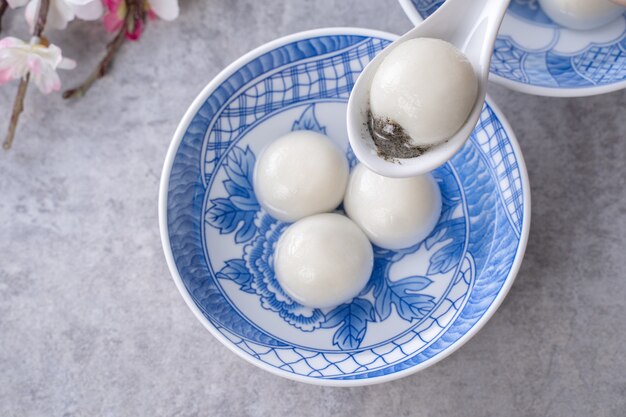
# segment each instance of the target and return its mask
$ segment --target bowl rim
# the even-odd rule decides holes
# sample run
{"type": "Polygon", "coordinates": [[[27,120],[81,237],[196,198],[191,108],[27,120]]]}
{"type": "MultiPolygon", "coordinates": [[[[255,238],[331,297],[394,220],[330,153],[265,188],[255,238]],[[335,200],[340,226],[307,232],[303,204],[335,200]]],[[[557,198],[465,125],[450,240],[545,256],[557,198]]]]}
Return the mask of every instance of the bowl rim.
{"type": "Polygon", "coordinates": [[[523,259],[529,236],[531,207],[529,179],[521,149],[510,125],[498,107],[486,96],[490,106],[506,132],[518,161],[521,182],[524,198],[523,220],[519,243],[511,269],[498,294],[486,311],[468,331],[450,346],[435,356],[419,364],[392,374],[362,379],[344,380],[317,378],[294,374],[271,366],[250,356],[234,346],[202,313],[185,287],[176,265],[170,243],[167,223],[167,198],[169,190],[169,180],[175,156],[189,125],[205,101],[222,82],[244,65],[253,59],[273,49],[295,41],[321,36],[348,35],[375,37],[393,41],[398,36],[389,32],[353,27],[330,27],[304,31],[281,37],[257,47],[234,61],[215,76],[196,97],[184,114],[176,129],[166,154],[160,180],[158,203],[159,228],[163,250],[170,273],[183,299],[196,317],[212,335],[231,351],[248,362],[275,375],[296,381],[320,386],[363,386],[386,382],[402,378],[431,366],[452,354],[476,334],[494,314],[508,293],[517,275],[523,259]]]}
{"type": "MultiPolygon", "coordinates": [[[[538,85],[527,84],[512,80],[490,72],[488,80],[513,90],[527,94],[548,97],[562,98],[585,97],[605,94],[621,90],[626,88],[626,80],[599,86],[591,86],[575,88],[537,86],[538,85]]],[[[410,0],[398,0],[399,3],[405,14],[415,26],[424,20],[415,8],[410,0]]]]}

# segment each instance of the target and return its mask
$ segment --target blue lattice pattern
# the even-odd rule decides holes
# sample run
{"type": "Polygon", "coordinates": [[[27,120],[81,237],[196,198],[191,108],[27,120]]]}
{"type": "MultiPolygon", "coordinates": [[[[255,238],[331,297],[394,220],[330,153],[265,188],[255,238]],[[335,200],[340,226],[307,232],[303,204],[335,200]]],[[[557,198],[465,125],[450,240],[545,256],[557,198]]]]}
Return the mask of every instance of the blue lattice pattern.
{"type": "Polygon", "coordinates": [[[371,59],[390,42],[384,40],[370,38],[354,46],[318,59],[286,65],[275,72],[253,81],[243,94],[235,97],[229,102],[209,129],[209,133],[205,158],[205,175],[208,180],[216,163],[231,143],[252,124],[275,111],[296,103],[323,98],[348,98],[358,75],[371,59]]]}
{"type": "Polygon", "coordinates": [[[242,338],[222,327],[218,327],[219,331],[235,345],[243,351],[270,366],[290,372],[313,377],[331,378],[357,374],[361,372],[369,372],[388,367],[419,353],[438,337],[453,321],[461,310],[468,295],[473,281],[474,266],[469,254],[463,262],[450,291],[431,315],[402,336],[393,341],[371,349],[367,349],[355,352],[322,352],[296,347],[276,348],[252,342],[242,338]]]}
{"type": "Polygon", "coordinates": [[[572,64],[579,74],[594,84],[606,84],[624,80],[626,72],[626,32],[620,43],[604,46],[593,46],[584,52],[571,58],[572,64]]]}
{"type": "Polygon", "coordinates": [[[488,160],[493,172],[497,177],[496,181],[500,184],[500,195],[504,203],[513,226],[518,236],[521,232],[523,219],[523,200],[522,183],[517,158],[510,142],[506,140],[507,134],[491,108],[486,106],[482,110],[478,124],[472,135],[472,140],[481,148],[482,152],[489,156],[488,160]]]}

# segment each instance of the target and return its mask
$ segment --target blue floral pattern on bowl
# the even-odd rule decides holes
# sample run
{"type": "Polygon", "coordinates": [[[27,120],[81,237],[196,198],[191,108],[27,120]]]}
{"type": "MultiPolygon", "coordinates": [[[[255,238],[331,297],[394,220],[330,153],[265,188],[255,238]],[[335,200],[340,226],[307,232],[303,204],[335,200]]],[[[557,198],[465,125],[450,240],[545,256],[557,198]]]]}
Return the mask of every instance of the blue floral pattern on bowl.
{"type": "MultiPolygon", "coordinates": [[[[536,94],[552,96],[575,96],[596,94],[626,88],[626,15],[603,28],[582,32],[562,28],[550,20],[541,9],[537,0],[512,0],[495,45],[490,69],[494,80],[521,91],[536,94]]],[[[411,20],[416,24],[434,12],[445,1],[441,0],[399,0],[411,20]]]]}
{"type": "MultiPolygon", "coordinates": [[[[421,319],[431,312],[435,305],[433,295],[420,293],[433,282],[428,276],[447,273],[461,262],[465,237],[465,218],[453,215],[462,203],[456,182],[450,180],[450,174],[445,168],[435,173],[443,190],[443,207],[442,218],[432,235],[425,241],[413,247],[400,251],[392,251],[375,247],[375,268],[371,279],[362,293],[349,304],[341,305],[327,312],[302,306],[293,301],[281,288],[274,274],[272,258],[276,243],[287,224],[281,223],[262,211],[254,195],[252,177],[255,157],[249,147],[245,149],[234,146],[224,165],[227,178],[223,183],[229,197],[212,199],[206,214],[206,222],[212,227],[219,229],[222,234],[234,233],[235,243],[245,243],[242,258],[226,260],[224,267],[216,274],[218,278],[232,280],[245,292],[258,295],[263,308],[276,312],[285,321],[303,331],[309,332],[319,328],[336,328],[332,343],[341,350],[357,349],[366,334],[368,322],[383,322],[390,316],[393,308],[402,319],[408,322],[421,319]],[[431,258],[426,276],[410,276],[394,281],[389,278],[390,265],[407,255],[418,251],[422,244],[428,249],[438,246],[431,258]]],[[[323,133],[327,130],[317,120],[314,112],[315,104],[311,104],[304,111],[301,117],[293,123],[292,130],[307,129],[323,133]]],[[[351,165],[357,163],[350,152],[351,165]]]]}
{"type": "Polygon", "coordinates": [[[433,173],[443,192],[443,212],[437,227],[424,242],[398,252],[376,248],[374,271],[364,291],[351,302],[329,309],[311,309],[294,302],[279,286],[273,272],[273,249],[286,224],[273,219],[261,209],[254,194],[252,178],[256,155],[273,139],[292,130],[307,129],[325,133],[343,147],[352,167],[357,162],[347,143],[345,112],[350,90],[363,67],[391,41],[387,35],[358,30],[347,34],[345,29],[313,34],[301,34],[243,59],[234,70],[212,86],[192,110],[170,152],[165,171],[161,213],[166,252],[172,273],[189,305],[212,333],[238,354],[267,370],[306,382],[354,385],[396,378],[432,363],[449,353],[475,332],[497,307],[512,281],[524,251],[529,219],[526,171],[514,139],[490,104],[485,105],[480,122],[467,145],[450,162],[433,173]]]}

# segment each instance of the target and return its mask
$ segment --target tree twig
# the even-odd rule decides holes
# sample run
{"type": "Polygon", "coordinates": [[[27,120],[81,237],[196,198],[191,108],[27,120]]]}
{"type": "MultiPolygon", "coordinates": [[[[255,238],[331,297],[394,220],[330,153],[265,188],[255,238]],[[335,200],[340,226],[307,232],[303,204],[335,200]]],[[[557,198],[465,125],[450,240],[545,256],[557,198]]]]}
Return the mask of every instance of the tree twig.
{"type": "Polygon", "coordinates": [[[113,59],[116,53],[124,42],[126,32],[126,28],[124,25],[120,30],[115,37],[107,46],[107,53],[96,68],[81,85],[75,88],[67,90],[63,93],[63,99],[69,99],[84,96],[96,80],[100,79],[106,75],[113,59]]]}
{"type": "Polygon", "coordinates": [[[41,0],[40,9],[39,8],[37,19],[33,33],[34,37],[41,37],[46,23],[50,4],[50,0],[41,0]]]}
{"type": "Polygon", "coordinates": [[[4,144],[3,142],[3,147],[6,151],[11,148],[15,135],[20,114],[21,114],[24,108],[24,100],[28,85],[30,75],[29,73],[26,77],[21,80],[18,88],[18,92],[15,100],[11,116],[10,121],[8,132],[4,144]]]}
{"type": "MultiPolygon", "coordinates": [[[[20,116],[24,108],[24,100],[30,78],[30,74],[28,74],[20,81],[11,116],[7,135],[3,144],[3,149],[8,150],[12,146],[20,116]]],[[[41,2],[36,23],[33,32],[33,36],[39,38],[41,37],[45,26],[50,4],[50,0],[41,0],[41,2]]]]}
{"type": "Polygon", "coordinates": [[[0,0],[0,32],[2,28],[1,22],[3,16],[8,7],[8,3],[7,0],[0,0]]]}

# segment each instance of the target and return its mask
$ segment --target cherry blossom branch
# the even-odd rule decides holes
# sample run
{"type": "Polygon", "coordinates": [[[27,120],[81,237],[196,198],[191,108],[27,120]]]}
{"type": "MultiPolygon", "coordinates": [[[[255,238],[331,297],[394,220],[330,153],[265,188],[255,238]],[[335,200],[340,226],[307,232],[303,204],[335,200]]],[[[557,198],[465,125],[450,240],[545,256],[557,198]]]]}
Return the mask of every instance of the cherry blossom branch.
{"type": "Polygon", "coordinates": [[[115,55],[125,41],[127,34],[134,33],[138,24],[143,24],[146,20],[146,12],[144,6],[143,0],[126,0],[127,8],[127,12],[124,19],[124,23],[112,41],[107,46],[107,52],[104,57],[96,68],[80,86],[68,90],[63,93],[63,99],[70,99],[84,96],[94,83],[99,79],[103,77],[107,74],[115,55]]]}
{"type": "Polygon", "coordinates": [[[0,32],[2,28],[1,22],[3,16],[8,7],[8,3],[7,0],[0,0],[0,32]]]}
{"type": "MultiPolygon", "coordinates": [[[[24,100],[30,78],[30,74],[28,74],[20,81],[11,116],[7,135],[3,144],[3,148],[7,151],[11,147],[14,139],[20,115],[24,108],[24,100]]],[[[33,33],[34,38],[41,38],[46,22],[50,4],[50,0],[41,0],[41,2],[33,33]]]]}
{"type": "Polygon", "coordinates": [[[30,73],[26,77],[21,80],[18,89],[17,95],[14,103],[13,110],[11,116],[7,135],[4,144],[3,142],[3,147],[6,151],[11,148],[15,135],[20,115],[24,108],[24,100],[28,85],[30,76],[30,73]]]}
{"type": "Polygon", "coordinates": [[[95,82],[106,75],[113,60],[114,56],[124,42],[125,41],[126,27],[124,26],[119,31],[111,42],[107,46],[107,52],[105,56],[96,68],[81,85],[75,88],[67,90],[63,93],[63,98],[68,99],[80,97],[84,96],[86,93],[95,82]]]}
{"type": "Polygon", "coordinates": [[[49,9],[50,5],[50,0],[41,0],[40,8],[39,9],[36,23],[33,32],[33,36],[40,38],[42,35],[47,19],[49,9]]]}

